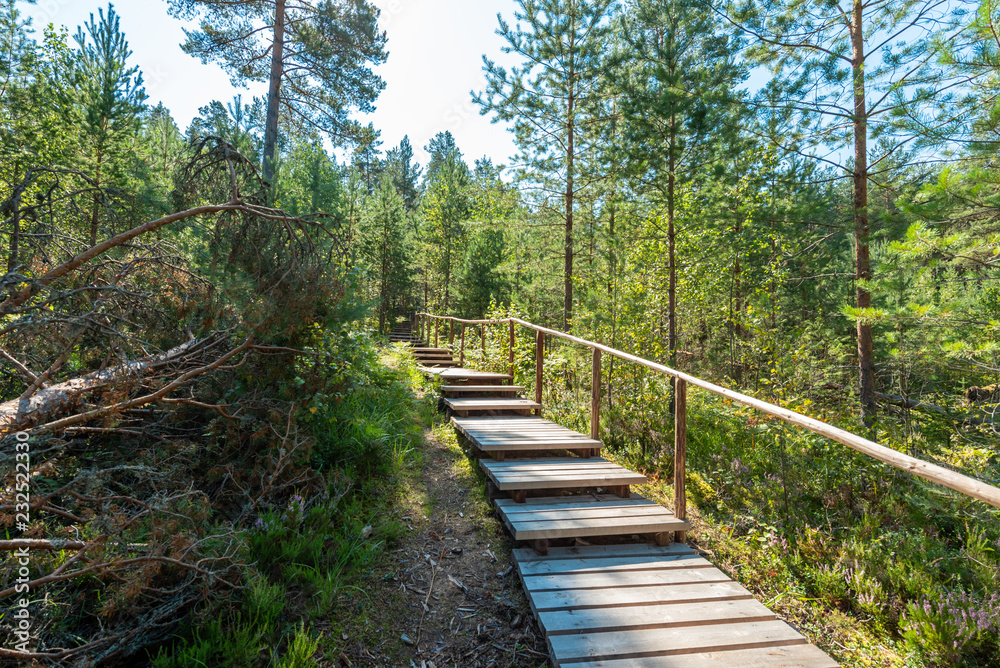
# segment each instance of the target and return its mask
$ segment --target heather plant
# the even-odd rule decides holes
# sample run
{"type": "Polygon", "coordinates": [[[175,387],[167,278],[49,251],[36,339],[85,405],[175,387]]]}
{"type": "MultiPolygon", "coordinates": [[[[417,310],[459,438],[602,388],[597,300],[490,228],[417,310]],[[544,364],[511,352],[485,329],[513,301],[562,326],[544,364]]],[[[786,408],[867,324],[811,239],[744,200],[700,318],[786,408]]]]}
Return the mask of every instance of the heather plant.
{"type": "Polygon", "coordinates": [[[925,597],[908,604],[901,626],[902,632],[907,642],[939,665],[986,665],[979,662],[997,659],[997,644],[1000,631],[1000,594],[995,593],[976,595],[961,589],[944,591],[935,596],[925,597]]]}

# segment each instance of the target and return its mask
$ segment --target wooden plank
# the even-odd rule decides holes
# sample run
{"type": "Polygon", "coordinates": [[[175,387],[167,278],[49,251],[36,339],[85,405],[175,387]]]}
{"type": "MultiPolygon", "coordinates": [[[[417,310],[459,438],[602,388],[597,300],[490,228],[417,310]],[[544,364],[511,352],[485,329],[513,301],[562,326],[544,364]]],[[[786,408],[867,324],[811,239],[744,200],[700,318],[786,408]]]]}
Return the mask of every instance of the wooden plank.
{"type": "MultiPolygon", "coordinates": [[[[633,544],[557,547],[551,548],[549,556],[544,561],[566,559],[597,559],[615,557],[667,557],[675,555],[693,555],[697,553],[687,545],[673,544],[666,546],[658,546],[647,543],[633,544]]],[[[519,564],[543,560],[530,549],[519,548],[513,550],[514,558],[519,564]]]]}
{"type": "Polygon", "coordinates": [[[445,403],[452,408],[456,410],[484,410],[507,409],[532,409],[538,407],[538,404],[530,400],[517,398],[504,398],[445,398],[445,403]]]}
{"type": "Polygon", "coordinates": [[[510,385],[452,385],[445,385],[438,388],[443,392],[463,393],[484,392],[490,392],[499,394],[516,393],[524,391],[525,387],[510,385]]]}
{"type": "Polygon", "coordinates": [[[539,451],[560,450],[590,452],[597,446],[583,442],[579,443],[572,443],[554,444],[544,441],[539,442],[527,442],[523,443],[515,442],[503,444],[476,444],[477,448],[486,453],[512,451],[539,451]]]}
{"type": "Polygon", "coordinates": [[[656,515],[622,518],[569,518],[561,520],[527,521],[509,520],[515,540],[527,540],[626,535],[632,534],[659,533],[689,529],[690,525],[686,522],[678,520],[671,515],[656,515]]]}
{"type": "Polygon", "coordinates": [[[506,380],[511,378],[509,374],[491,372],[487,372],[461,368],[457,368],[445,374],[445,378],[478,379],[493,378],[506,380]]]}
{"type": "Polygon", "coordinates": [[[550,575],[568,573],[612,572],[620,572],[650,570],[660,570],[674,568],[707,568],[712,567],[711,563],[699,556],[677,554],[657,557],[651,556],[606,557],[593,559],[550,559],[535,561],[517,562],[518,570],[521,576],[550,575]]]}
{"type": "Polygon", "coordinates": [[[603,480],[631,480],[631,483],[618,483],[622,484],[641,484],[646,482],[645,476],[620,468],[611,467],[593,468],[581,468],[577,470],[568,469],[556,470],[545,470],[491,471],[490,473],[497,480],[506,480],[510,481],[519,480],[530,481],[536,479],[549,479],[556,480],[564,478],[571,479],[584,477],[603,480]]]}
{"type": "Polygon", "coordinates": [[[556,479],[566,477],[572,478],[581,477],[604,477],[625,478],[645,482],[645,477],[622,468],[608,467],[581,467],[575,470],[571,468],[553,469],[544,469],[492,470],[484,467],[489,475],[497,479],[520,479],[531,480],[537,477],[556,479]]]}
{"type": "Polygon", "coordinates": [[[508,462],[483,461],[481,465],[492,470],[532,470],[536,467],[543,467],[547,469],[556,470],[584,467],[602,468],[609,465],[619,466],[602,458],[583,459],[576,457],[553,457],[549,458],[539,458],[508,462]]]}
{"type": "Polygon", "coordinates": [[[553,591],[575,589],[603,589],[621,587],[635,587],[677,584],[686,584],[696,582],[725,582],[731,580],[726,574],[714,567],[686,569],[679,568],[662,570],[644,571],[577,573],[549,575],[526,576],[521,579],[527,592],[553,591]]]}
{"type": "Polygon", "coordinates": [[[631,659],[587,661],[567,664],[575,668],[782,668],[839,668],[839,665],[814,645],[792,645],[787,646],[745,650],[727,651],[631,659]]]}
{"type": "Polygon", "coordinates": [[[591,609],[544,612],[539,615],[540,626],[547,635],[594,632],[610,632],[631,629],[642,629],[682,627],[712,623],[721,624],[736,622],[753,622],[774,620],[776,616],[760,602],[752,599],[657,605],[646,605],[606,609],[591,609]]]}
{"type": "Polygon", "coordinates": [[[785,622],[775,620],[771,621],[736,623],[678,628],[625,630],[609,633],[558,635],[549,637],[550,647],[558,665],[582,659],[630,659],[654,656],[666,656],[699,652],[712,652],[807,644],[807,640],[785,622]]]}
{"type": "MultiPolygon", "coordinates": [[[[619,519],[625,521],[634,518],[649,518],[662,517],[672,520],[677,518],[665,508],[654,505],[635,505],[633,506],[620,506],[585,508],[572,507],[545,509],[525,508],[522,512],[517,508],[501,508],[499,512],[514,522],[550,522],[573,519],[588,520],[612,520],[619,519]]],[[[520,503],[516,505],[523,507],[525,503],[520,503]]]]}
{"type": "Polygon", "coordinates": [[[539,592],[531,596],[532,605],[538,613],[551,610],[565,610],[587,608],[610,608],[652,604],[687,603],[727,600],[752,599],[752,594],[736,582],[723,582],[613,589],[609,590],[576,590],[557,592],[539,592]]]}
{"type": "Polygon", "coordinates": [[[590,494],[583,496],[532,497],[523,504],[516,504],[508,499],[499,499],[494,503],[501,509],[516,513],[522,513],[543,510],[563,509],[573,506],[583,509],[592,508],[606,508],[620,506],[648,506],[658,508],[665,512],[670,511],[639,495],[634,495],[629,499],[623,499],[610,494],[590,494]]]}
{"type": "Polygon", "coordinates": [[[612,473],[603,475],[586,475],[582,474],[573,476],[546,476],[494,477],[493,480],[501,491],[561,489],[603,487],[604,488],[645,483],[645,479],[632,477],[624,474],[612,473]]]}
{"type": "Polygon", "coordinates": [[[607,482],[611,480],[622,481],[617,484],[641,484],[647,481],[644,476],[622,469],[609,468],[596,469],[562,470],[555,471],[549,470],[525,471],[492,471],[488,474],[496,481],[514,482],[519,480],[528,482],[549,480],[553,481],[564,480],[575,480],[588,479],[607,482]]]}

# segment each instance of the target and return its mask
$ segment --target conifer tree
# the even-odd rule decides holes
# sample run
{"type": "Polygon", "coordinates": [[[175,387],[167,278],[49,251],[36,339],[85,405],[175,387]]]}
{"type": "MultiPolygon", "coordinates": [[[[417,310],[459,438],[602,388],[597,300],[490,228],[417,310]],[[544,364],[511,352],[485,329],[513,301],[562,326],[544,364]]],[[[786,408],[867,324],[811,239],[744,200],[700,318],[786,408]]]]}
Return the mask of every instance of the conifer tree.
{"type": "Polygon", "coordinates": [[[714,161],[716,170],[722,168],[720,158],[724,144],[732,144],[739,132],[734,113],[736,97],[735,89],[746,77],[745,69],[735,61],[739,50],[735,39],[719,31],[711,7],[698,0],[630,0],[617,25],[619,48],[608,69],[611,88],[617,92],[624,136],[621,158],[640,189],[665,209],[668,287],[667,311],[669,362],[674,367],[677,361],[677,301],[676,216],[682,189],[687,183],[709,171],[707,166],[714,161]]]}
{"type": "Polygon", "coordinates": [[[883,180],[892,163],[899,167],[913,159],[917,136],[903,127],[900,119],[919,118],[931,102],[942,103],[953,84],[935,67],[940,56],[940,45],[947,42],[962,8],[939,0],[899,0],[895,2],[870,2],[854,0],[843,8],[837,3],[804,3],[797,0],[779,0],[763,3],[752,0],[736,0],[724,16],[755,41],[748,53],[753,62],[769,67],[776,77],[759,102],[794,117],[798,130],[783,141],[835,168],[852,183],[855,308],[850,312],[856,321],[860,403],[864,423],[871,428],[875,420],[875,362],[871,284],[873,277],[870,247],[873,229],[869,198],[870,181],[881,174],[883,180]],[[830,149],[849,148],[852,152],[841,160],[830,149]]]}
{"type": "Polygon", "coordinates": [[[366,0],[324,0],[300,2],[281,0],[167,0],[172,14],[186,20],[201,18],[199,30],[186,30],[187,40],[182,46],[186,52],[206,62],[219,62],[238,86],[252,81],[268,83],[263,155],[263,174],[266,181],[273,182],[279,126],[293,125],[326,133],[337,144],[354,142],[361,127],[349,117],[354,109],[368,113],[385,83],[370,69],[384,62],[386,36],[377,29],[379,11],[366,0]]]}
{"type": "MultiPolygon", "coordinates": [[[[129,146],[137,135],[145,107],[146,95],[138,66],[127,64],[132,53],[120,28],[118,15],[110,3],[106,14],[100,9],[98,21],[91,13],[85,32],[81,26],[74,38],[79,47],[73,55],[74,68],[75,102],[80,117],[83,140],[88,167],[98,189],[111,178],[125,178],[116,172],[121,170],[128,158],[129,146]]],[[[95,191],[90,219],[90,244],[96,245],[99,225],[100,195],[95,191]]]]}
{"type": "Polygon", "coordinates": [[[410,242],[406,231],[404,202],[388,175],[383,175],[373,196],[369,199],[363,220],[363,227],[361,234],[363,253],[376,284],[380,333],[385,331],[400,299],[409,292],[411,277],[410,242]]]}
{"type": "Polygon", "coordinates": [[[465,236],[465,226],[470,214],[469,186],[470,182],[469,169],[457,148],[452,148],[444,155],[431,180],[427,183],[421,205],[423,218],[422,240],[427,251],[422,255],[428,264],[425,268],[425,280],[436,273],[436,285],[435,306],[441,308],[443,313],[449,313],[452,305],[452,283],[461,253],[461,243],[465,236]]]}
{"type": "Polygon", "coordinates": [[[413,212],[417,208],[419,194],[418,185],[421,176],[422,170],[419,164],[413,161],[414,153],[408,136],[404,136],[399,145],[387,153],[385,161],[385,169],[397,191],[401,196],[408,212],[413,212]]]}
{"type": "Polygon", "coordinates": [[[563,328],[571,330],[573,319],[574,256],[574,217],[577,199],[589,184],[578,179],[581,160],[587,155],[588,147],[580,141],[588,124],[598,122],[601,94],[598,84],[602,67],[602,54],[606,46],[609,18],[615,0],[518,0],[514,27],[500,17],[498,34],[507,42],[502,51],[518,56],[523,64],[508,71],[484,56],[487,87],[483,93],[473,93],[473,99],[481,108],[481,114],[493,114],[494,120],[512,121],[523,174],[538,183],[540,191],[539,201],[555,196],[562,200],[563,244],[563,328]]]}

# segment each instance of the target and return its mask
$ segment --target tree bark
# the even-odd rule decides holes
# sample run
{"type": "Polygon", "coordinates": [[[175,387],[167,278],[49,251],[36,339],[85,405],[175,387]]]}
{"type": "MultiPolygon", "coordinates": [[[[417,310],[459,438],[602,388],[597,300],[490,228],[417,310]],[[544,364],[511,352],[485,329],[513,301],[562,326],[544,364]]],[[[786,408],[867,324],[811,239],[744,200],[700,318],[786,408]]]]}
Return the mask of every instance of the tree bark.
{"type": "Polygon", "coordinates": [[[567,135],[567,176],[565,196],[565,234],[564,245],[565,253],[564,276],[564,331],[570,332],[573,312],[573,257],[574,197],[575,127],[575,95],[573,83],[574,72],[570,71],[570,88],[568,102],[567,135]]]}
{"type": "Polygon", "coordinates": [[[95,246],[97,241],[99,222],[100,200],[100,192],[102,172],[103,152],[101,148],[98,148],[95,178],[95,190],[93,194],[90,227],[90,245],[95,246]]]}
{"type": "Polygon", "coordinates": [[[668,214],[668,333],[669,365],[675,369],[677,365],[676,303],[676,270],[675,247],[675,190],[676,186],[675,163],[676,135],[676,120],[675,115],[671,113],[668,144],[668,190],[667,194],[668,214]]]}
{"type": "MultiPolygon", "coordinates": [[[[865,90],[865,62],[862,0],[853,0],[852,49],[854,96],[855,107],[853,123],[855,158],[853,179],[854,191],[854,208],[856,283],[856,300],[858,309],[869,309],[871,305],[871,296],[864,284],[872,278],[869,247],[870,227],[867,208],[868,203],[867,114],[865,90]]],[[[876,414],[872,326],[865,318],[858,318],[857,335],[860,402],[863,422],[869,429],[874,427],[876,414]]]]}
{"type": "Polygon", "coordinates": [[[283,51],[285,35],[285,0],[275,0],[274,31],[271,66],[267,103],[263,160],[263,179],[273,186],[274,180],[274,165],[278,132],[278,118],[280,85],[283,72],[283,51]]]}
{"type": "Polygon", "coordinates": [[[130,377],[142,377],[163,366],[179,362],[206,343],[207,339],[188,341],[162,354],[99,371],[41,389],[29,397],[14,399],[0,404],[0,434],[9,434],[19,430],[29,429],[51,418],[76,409],[87,395],[130,377]]]}

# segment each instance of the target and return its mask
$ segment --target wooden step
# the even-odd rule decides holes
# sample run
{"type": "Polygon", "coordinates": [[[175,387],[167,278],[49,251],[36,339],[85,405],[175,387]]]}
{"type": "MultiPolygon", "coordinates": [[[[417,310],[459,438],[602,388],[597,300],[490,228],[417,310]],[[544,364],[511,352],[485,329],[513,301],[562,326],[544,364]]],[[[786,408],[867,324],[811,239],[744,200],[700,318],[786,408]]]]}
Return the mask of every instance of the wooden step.
{"type": "Polygon", "coordinates": [[[498,459],[505,457],[509,453],[566,450],[586,456],[596,455],[601,447],[601,442],[537,417],[507,416],[485,417],[452,418],[452,424],[475,448],[498,459]]]}
{"type": "Polygon", "coordinates": [[[615,488],[614,493],[628,498],[628,486],[647,483],[646,477],[601,458],[582,460],[578,458],[544,458],[540,459],[522,459],[510,461],[480,460],[480,465],[497,488],[501,491],[539,490],[544,489],[574,489],[596,487],[615,488]]]}
{"type": "Polygon", "coordinates": [[[549,644],[554,666],[629,668],[636,666],[654,668],[785,668],[837,668],[837,664],[752,597],[750,593],[685,545],[675,543],[662,547],[649,544],[632,544],[552,548],[546,557],[525,548],[514,549],[513,557],[530,603],[549,644]]]}
{"type": "Polygon", "coordinates": [[[460,415],[467,415],[473,411],[513,411],[525,414],[541,408],[541,405],[531,400],[520,398],[488,397],[486,398],[445,398],[444,402],[451,410],[460,415]]]}
{"type": "MultiPolygon", "coordinates": [[[[552,653],[558,657],[557,666],[578,665],[579,661],[585,659],[591,662],[607,659],[617,660],[673,656],[698,652],[714,652],[720,650],[742,650],[807,644],[806,639],[785,622],[773,620],[754,622],[742,622],[671,629],[641,629],[601,633],[552,636],[549,640],[552,653]]],[[[776,662],[770,665],[782,665],[776,662]]]]}
{"type": "Polygon", "coordinates": [[[508,527],[516,540],[540,540],[642,534],[661,534],[690,529],[688,522],[677,519],[672,512],[653,502],[640,496],[625,499],[609,495],[589,495],[572,497],[550,497],[528,498],[525,503],[517,503],[510,499],[497,499],[495,503],[501,518],[508,527]]]}
{"type": "Polygon", "coordinates": [[[444,385],[439,388],[445,396],[455,396],[473,394],[515,394],[524,391],[525,387],[510,385],[444,385]]]}
{"type": "Polygon", "coordinates": [[[451,384],[500,384],[509,382],[513,378],[509,375],[503,373],[485,372],[459,367],[435,373],[443,380],[451,384]]]}
{"type": "Polygon", "coordinates": [[[440,369],[458,367],[458,362],[451,360],[440,359],[442,360],[418,360],[421,366],[432,369],[436,368],[440,369]]]}
{"type": "Polygon", "coordinates": [[[575,668],[838,668],[838,664],[818,648],[813,645],[797,645],[746,650],[701,652],[692,654],[575,662],[564,664],[575,668]]]}

